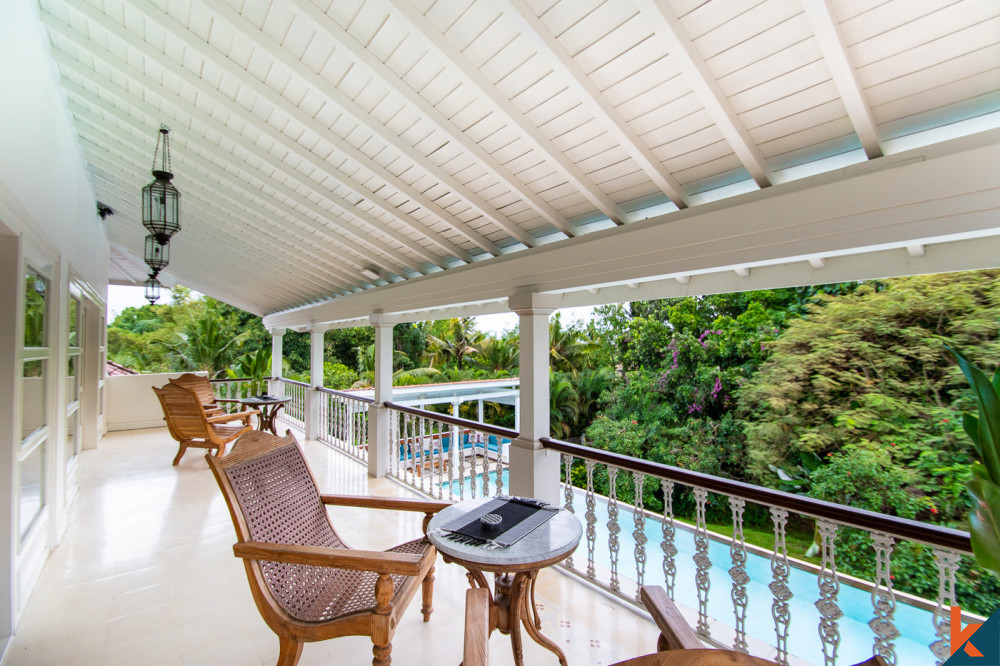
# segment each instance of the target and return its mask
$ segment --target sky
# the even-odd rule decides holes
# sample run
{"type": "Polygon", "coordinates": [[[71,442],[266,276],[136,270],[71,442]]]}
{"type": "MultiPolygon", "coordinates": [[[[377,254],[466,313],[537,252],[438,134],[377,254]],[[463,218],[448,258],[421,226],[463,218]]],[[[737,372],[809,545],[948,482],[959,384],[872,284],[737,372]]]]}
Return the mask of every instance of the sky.
{"type": "MultiPolygon", "coordinates": [[[[111,323],[126,307],[140,307],[148,303],[144,297],[144,287],[109,285],[108,290],[108,322],[111,323]]],[[[473,318],[478,330],[495,336],[507,330],[517,329],[518,317],[514,312],[501,314],[477,316],[473,318]]],[[[564,325],[568,325],[578,322],[586,322],[593,318],[595,307],[582,307],[566,308],[559,311],[564,325]]],[[[169,289],[162,289],[160,303],[169,303],[170,293],[169,289]]],[[[192,292],[193,297],[199,296],[198,292],[192,292]]]]}

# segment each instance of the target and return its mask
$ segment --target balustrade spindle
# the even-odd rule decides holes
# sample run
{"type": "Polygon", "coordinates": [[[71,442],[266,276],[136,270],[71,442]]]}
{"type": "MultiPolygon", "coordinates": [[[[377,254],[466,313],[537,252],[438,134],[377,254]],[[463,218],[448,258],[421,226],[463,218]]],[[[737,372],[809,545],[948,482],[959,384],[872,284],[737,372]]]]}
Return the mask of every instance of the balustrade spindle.
{"type": "Polygon", "coordinates": [[[461,455],[464,449],[464,443],[460,441],[458,437],[452,437],[449,447],[449,455],[447,460],[448,480],[448,487],[449,499],[454,501],[454,469],[453,464],[456,458],[461,455]]]}
{"type": "Polygon", "coordinates": [[[709,544],[707,533],[706,512],[707,492],[704,488],[692,487],[696,502],[696,528],[694,534],[694,540],[696,553],[693,557],[696,567],[696,573],[695,580],[699,605],[699,615],[695,631],[706,638],[710,636],[710,630],[707,611],[708,597],[711,584],[709,573],[711,562],[709,555],[709,544]]]}
{"type": "Polygon", "coordinates": [[[586,535],[587,539],[588,554],[587,577],[591,579],[596,579],[595,560],[594,560],[596,541],[596,500],[594,491],[593,474],[596,464],[594,460],[585,459],[587,485],[586,492],[586,511],[585,515],[587,523],[586,535]]]}
{"type": "Polygon", "coordinates": [[[496,496],[502,496],[504,487],[502,475],[502,444],[500,438],[497,438],[496,470],[496,478],[495,482],[496,490],[496,496]]]}
{"type": "Polygon", "coordinates": [[[728,571],[733,582],[731,594],[734,609],[735,625],[735,634],[733,649],[744,653],[748,652],[748,647],[745,622],[748,603],[747,584],[751,579],[746,571],[747,554],[743,528],[743,519],[745,508],[745,501],[741,498],[730,496],[729,500],[733,523],[733,532],[730,550],[732,566],[728,571]]]}
{"type": "MultiPolygon", "coordinates": [[[[562,459],[565,469],[565,481],[563,486],[564,500],[564,508],[569,512],[575,514],[575,510],[573,504],[574,492],[573,494],[572,475],[571,475],[573,460],[573,456],[566,454],[562,454],[562,459]]],[[[571,554],[565,561],[565,566],[574,569],[573,558],[571,554]]]]}
{"type": "Polygon", "coordinates": [[[821,550],[821,571],[817,578],[819,590],[819,599],[814,603],[820,614],[819,635],[823,649],[825,666],[835,666],[841,636],[839,631],[838,620],[844,615],[837,602],[840,587],[835,564],[835,542],[838,525],[829,520],[817,519],[817,530],[819,534],[821,550]]]}
{"type": "Polygon", "coordinates": [[[609,519],[607,523],[609,534],[609,549],[611,561],[610,586],[614,592],[620,592],[620,583],[618,574],[619,536],[621,529],[618,522],[617,491],[617,480],[618,468],[610,465],[607,468],[609,480],[608,513],[609,519]]]}
{"type": "Polygon", "coordinates": [[[646,550],[647,537],[645,533],[645,524],[646,520],[643,495],[645,475],[638,472],[632,472],[634,487],[633,519],[634,527],[632,534],[635,543],[634,552],[637,576],[637,586],[635,596],[636,600],[641,602],[640,590],[644,583],[644,577],[647,557],[646,550]]]}
{"type": "Polygon", "coordinates": [[[429,423],[426,418],[421,417],[419,420],[419,429],[420,435],[419,448],[421,456],[420,466],[421,492],[427,493],[427,485],[429,469],[433,467],[433,462],[428,463],[427,459],[428,455],[433,449],[433,437],[428,438],[429,423]]]}
{"type": "Polygon", "coordinates": [[[875,616],[867,623],[875,635],[873,649],[874,653],[881,656],[889,666],[893,666],[896,662],[894,640],[901,635],[894,623],[894,615],[896,604],[890,571],[892,550],[894,545],[894,537],[881,533],[872,533],[871,536],[876,556],[875,586],[872,592],[872,603],[875,616]]]}
{"type": "Polygon", "coordinates": [[[787,640],[790,620],[789,601],[793,596],[788,583],[788,579],[790,570],[787,557],[786,533],[788,510],[771,506],[770,511],[774,528],[774,546],[771,559],[772,582],[768,586],[773,595],[772,612],[775,627],[777,655],[775,661],[780,664],[788,664],[787,640]]]}
{"type": "Polygon", "coordinates": [[[674,482],[666,479],[661,479],[661,486],[664,497],[664,509],[663,518],[661,522],[662,532],[661,549],[663,553],[663,567],[664,579],[668,595],[672,600],[674,597],[674,590],[676,574],[676,557],[678,550],[675,544],[675,532],[673,512],[673,494],[674,482]]]}
{"type": "MultiPolygon", "coordinates": [[[[464,501],[464,493],[466,474],[465,464],[466,460],[466,454],[464,446],[457,452],[459,468],[459,478],[461,481],[459,488],[460,501],[464,501]]],[[[471,448],[474,456],[475,448],[475,442],[473,441],[470,448],[471,448]]]]}
{"type": "Polygon", "coordinates": [[[958,605],[956,591],[956,575],[959,567],[961,555],[957,552],[938,548],[934,548],[933,553],[939,576],[939,586],[936,606],[933,617],[936,640],[930,644],[931,651],[937,659],[936,664],[940,666],[951,657],[951,630],[950,607],[958,605]]]}
{"type": "Polygon", "coordinates": [[[489,452],[488,445],[484,445],[483,456],[483,467],[481,479],[481,493],[484,498],[489,496],[489,452]]]}

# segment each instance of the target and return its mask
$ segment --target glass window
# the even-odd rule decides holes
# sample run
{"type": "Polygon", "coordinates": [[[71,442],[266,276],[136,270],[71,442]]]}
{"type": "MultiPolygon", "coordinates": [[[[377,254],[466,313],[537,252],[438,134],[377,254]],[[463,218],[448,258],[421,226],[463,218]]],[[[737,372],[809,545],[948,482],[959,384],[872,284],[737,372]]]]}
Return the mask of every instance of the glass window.
{"type": "Polygon", "coordinates": [[[20,497],[19,516],[20,534],[23,539],[40,513],[43,505],[43,464],[45,445],[43,442],[33,450],[20,464],[20,497]]]}
{"type": "Polygon", "coordinates": [[[29,267],[26,276],[25,323],[24,347],[46,347],[45,321],[46,317],[46,300],[48,289],[48,281],[29,267]]]}
{"type": "Polygon", "coordinates": [[[68,347],[78,347],[82,345],[78,339],[80,303],[76,297],[69,298],[68,313],[68,324],[69,328],[68,347]]]}
{"type": "Polygon", "coordinates": [[[78,374],[77,370],[79,365],[80,355],[72,355],[68,358],[67,381],[67,396],[66,394],[67,405],[71,405],[78,400],[79,382],[78,374]]]}
{"type": "Polygon", "coordinates": [[[34,432],[45,425],[46,421],[45,407],[46,403],[45,382],[45,360],[33,360],[23,362],[22,385],[22,441],[34,432]]]}
{"type": "Polygon", "coordinates": [[[67,419],[66,430],[65,455],[64,459],[67,463],[75,457],[78,452],[77,444],[78,440],[78,431],[79,411],[75,410],[67,419]]]}

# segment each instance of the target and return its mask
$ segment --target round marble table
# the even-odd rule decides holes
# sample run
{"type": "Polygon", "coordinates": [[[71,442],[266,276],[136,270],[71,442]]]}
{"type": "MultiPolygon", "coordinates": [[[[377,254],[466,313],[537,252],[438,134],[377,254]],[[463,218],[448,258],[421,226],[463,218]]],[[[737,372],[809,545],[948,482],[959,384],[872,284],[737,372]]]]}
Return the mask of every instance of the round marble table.
{"type": "Polygon", "coordinates": [[[490,608],[490,634],[495,630],[511,636],[515,663],[519,666],[524,664],[520,628],[521,624],[535,642],[556,654],[562,666],[567,664],[564,653],[555,643],[541,633],[541,624],[534,601],[535,580],[540,569],[558,563],[572,554],[583,535],[580,521],[571,513],[562,508],[550,519],[509,547],[492,550],[453,541],[435,532],[438,528],[464,515],[472,512],[494,498],[483,498],[452,505],[435,514],[428,526],[428,538],[441,554],[445,562],[454,562],[466,568],[471,587],[490,588],[484,572],[493,572],[495,583],[490,608]]]}
{"type": "Polygon", "coordinates": [[[269,431],[273,434],[277,435],[275,421],[278,411],[287,403],[291,401],[291,398],[270,396],[264,397],[258,396],[254,396],[240,399],[240,403],[245,407],[259,410],[258,419],[258,430],[263,431],[269,431]]]}

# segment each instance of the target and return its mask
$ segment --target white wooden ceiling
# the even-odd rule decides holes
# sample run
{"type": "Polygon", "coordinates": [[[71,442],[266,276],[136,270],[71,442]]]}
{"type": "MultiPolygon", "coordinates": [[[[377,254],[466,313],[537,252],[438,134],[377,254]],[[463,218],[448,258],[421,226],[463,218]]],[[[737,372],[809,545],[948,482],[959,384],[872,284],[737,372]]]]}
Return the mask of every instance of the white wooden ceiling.
{"type": "Polygon", "coordinates": [[[174,185],[182,192],[182,230],[172,243],[169,273],[184,284],[259,314],[280,312],[666,213],[893,153],[906,137],[1000,111],[1000,2],[991,0],[208,0],[39,0],[41,18],[98,199],[116,210],[105,222],[115,246],[141,259],[145,232],[138,218],[139,192],[150,176],[156,133],[161,123],[170,128],[174,185]]]}

